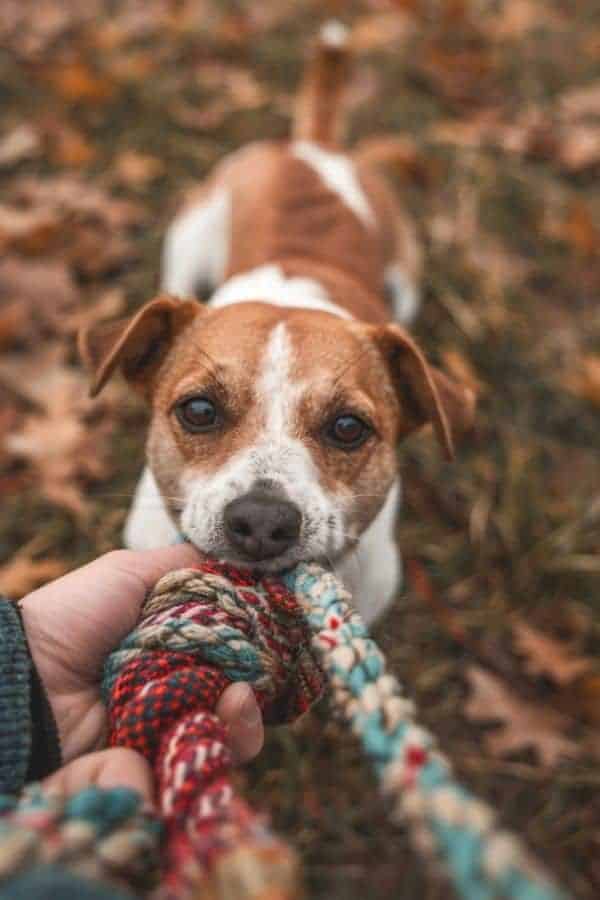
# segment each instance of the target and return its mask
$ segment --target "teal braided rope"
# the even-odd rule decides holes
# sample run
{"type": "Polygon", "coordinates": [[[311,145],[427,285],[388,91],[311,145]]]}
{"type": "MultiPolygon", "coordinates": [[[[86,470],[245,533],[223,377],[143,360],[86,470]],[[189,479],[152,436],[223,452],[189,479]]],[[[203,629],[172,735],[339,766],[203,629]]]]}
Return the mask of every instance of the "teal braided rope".
{"type": "Polygon", "coordinates": [[[467,900],[494,900],[500,896],[514,900],[564,900],[568,897],[531,858],[515,837],[497,828],[491,808],[472,795],[455,780],[449,763],[437,749],[433,736],[415,723],[413,704],[403,696],[402,688],[394,676],[386,672],[385,659],[350,603],[350,597],[336,577],[316,564],[301,564],[283,577],[284,583],[297,597],[305,610],[312,633],[312,647],[329,677],[334,709],[340,712],[360,740],[383,793],[391,803],[393,820],[406,825],[417,851],[442,863],[460,895],[467,900]]]}
{"type": "Polygon", "coordinates": [[[102,789],[91,786],[70,797],[48,791],[40,784],[35,783],[26,787],[19,797],[0,795],[0,891],[10,887],[12,879],[32,871],[43,871],[39,867],[54,866],[119,888],[144,892],[156,884],[158,873],[156,862],[160,844],[161,827],[138,793],[127,788],[102,789]]]}

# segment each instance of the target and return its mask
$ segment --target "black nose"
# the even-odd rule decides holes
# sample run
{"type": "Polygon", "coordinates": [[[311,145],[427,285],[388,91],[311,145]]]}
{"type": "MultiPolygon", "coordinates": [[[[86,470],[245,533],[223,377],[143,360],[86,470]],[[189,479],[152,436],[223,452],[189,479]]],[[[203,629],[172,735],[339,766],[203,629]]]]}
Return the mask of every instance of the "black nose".
{"type": "Polygon", "coordinates": [[[261,491],[251,491],[242,497],[228,504],[224,512],[224,523],[227,536],[232,545],[246,557],[255,561],[273,558],[283,553],[293,545],[299,537],[301,525],[301,514],[298,508],[292,503],[261,491]]]}

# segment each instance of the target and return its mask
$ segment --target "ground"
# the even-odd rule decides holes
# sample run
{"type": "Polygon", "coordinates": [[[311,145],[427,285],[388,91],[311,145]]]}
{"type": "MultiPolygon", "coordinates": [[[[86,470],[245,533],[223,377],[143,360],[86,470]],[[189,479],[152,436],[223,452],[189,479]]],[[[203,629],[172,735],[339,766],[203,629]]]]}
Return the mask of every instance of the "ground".
{"type": "MultiPolygon", "coordinates": [[[[600,686],[598,601],[600,516],[598,449],[600,430],[600,191],[600,83],[593,65],[600,51],[600,14],[578,0],[459,0],[338,3],[210,0],[164,2],[41,0],[36,5],[4,0],[0,34],[0,442],[0,586],[14,596],[120,543],[121,528],[143,457],[145,410],[120,384],[97,402],[89,401],[75,349],[75,331],[91,317],[125,314],[157,289],[161,237],[180,194],[228,150],[258,136],[283,136],[304,49],[324,15],[337,14],[350,26],[359,66],[351,87],[353,141],[369,138],[415,218],[425,250],[424,305],[415,330],[431,357],[478,392],[477,426],[453,463],[444,463],[427,433],[412,440],[399,454],[406,496],[398,533],[406,563],[406,582],[394,608],[375,631],[394,669],[467,784],[484,797],[581,899],[600,892],[598,735],[600,686]]],[[[326,703],[294,728],[273,731],[259,760],[242,775],[247,790],[302,852],[310,896],[317,898],[442,898],[448,889],[418,863],[401,832],[391,831],[355,744],[329,716],[326,703]]]]}

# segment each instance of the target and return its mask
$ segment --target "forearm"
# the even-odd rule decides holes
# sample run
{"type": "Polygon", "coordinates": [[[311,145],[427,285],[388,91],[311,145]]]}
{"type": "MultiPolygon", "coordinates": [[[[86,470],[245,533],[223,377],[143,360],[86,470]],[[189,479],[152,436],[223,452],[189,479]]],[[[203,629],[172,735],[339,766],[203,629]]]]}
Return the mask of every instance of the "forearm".
{"type": "Polygon", "coordinates": [[[56,769],[60,764],[60,752],[54,720],[42,685],[33,664],[17,605],[0,597],[0,793],[17,793],[27,781],[43,777],[56,769]]]}

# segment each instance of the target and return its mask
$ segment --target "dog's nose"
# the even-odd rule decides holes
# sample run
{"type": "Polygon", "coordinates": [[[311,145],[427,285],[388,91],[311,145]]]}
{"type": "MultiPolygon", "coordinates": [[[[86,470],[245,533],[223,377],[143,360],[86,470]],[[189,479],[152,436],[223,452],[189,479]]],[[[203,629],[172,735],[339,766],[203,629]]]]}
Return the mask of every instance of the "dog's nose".
{"type": "Polygon", "coordinates": [[[249,559],[256,561],[273,558],[283,553],[297,541],[301,527],[301,514],[297,506],[290,502],[260,491],[251,491],[242,497],[228,504],[224,512],[224,520],[226,535],[233,546],[249,559]]]}

